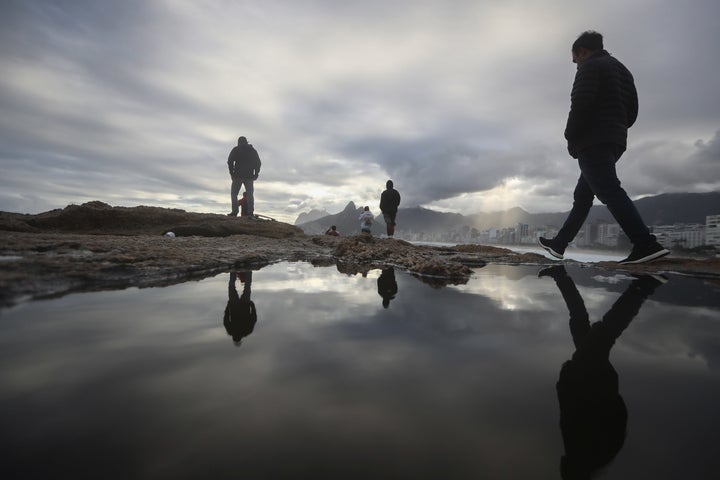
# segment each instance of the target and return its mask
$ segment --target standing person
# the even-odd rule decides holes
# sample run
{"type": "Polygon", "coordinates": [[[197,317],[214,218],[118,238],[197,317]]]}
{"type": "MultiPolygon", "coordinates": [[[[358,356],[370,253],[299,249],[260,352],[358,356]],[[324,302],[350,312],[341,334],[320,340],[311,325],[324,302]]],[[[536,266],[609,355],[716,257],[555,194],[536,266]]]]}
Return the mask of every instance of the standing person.
{"type": "Polygon", "coordinates": [[[393,238],[396,224],[396,215],[401,199],[399,192],[393,188],[394,186],[392,179],[386,182],[386,190],[382,192],[380,202],[380,209],[383,215],[386,226],[388,238],[393,238]]]}
{"type": "Polygon", "coordinates": [[[364,209],[359,217],[360,223],[361,232],[364,233],[371,234],[372,225],[374,217],[370,211],[369,206],[365,206],[364,209]]]}
{"type": "Polygon", "coordinates": [[[233,148],[230,153],[227,162],[232,180],[231,189],[231,200],[232,212],[227,216],[237,216],[238,212],[238,194],[243,184],[247,194],[247,214],[249,218],[254,218],[254,181],[258,179],[261,166],[261,162],[258,154],[252,145],[248,143],[246,137],[242,136],[238,140],[238,145],[233,148]]]}
{"type": "Polygon", "coordinates": [[[618,263],[623,264],[642,263],[660,258],[670,253],[658,243],[647,227],[636,208],[621,185],[614,166],[626,149],[627,131],[635,122],[638,112],[638,99],[633,77],[629,70],[603,48],[603,37],[599,32],[587,31],[579,36],[572,46],[572,61],[578,65],[571,93],[571,104],[565,134],[570,155],[577,159],[581,173],[575,189],[573,206],[564,224],[554,239],[539,238],[540,245],[554,257],[562,259],[567,246],[575,237],[588,215],[595,196],[605,204],[633,245],[630,255],[618,263]]]}

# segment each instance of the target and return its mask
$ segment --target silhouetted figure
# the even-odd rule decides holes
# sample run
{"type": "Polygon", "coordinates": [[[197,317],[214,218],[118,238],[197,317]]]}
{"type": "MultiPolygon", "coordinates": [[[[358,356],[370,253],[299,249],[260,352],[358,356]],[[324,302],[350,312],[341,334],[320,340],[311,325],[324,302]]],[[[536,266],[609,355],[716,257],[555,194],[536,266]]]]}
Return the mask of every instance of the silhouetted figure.
{"type": "Polygon", "coordinates": [[[250,299],[251,295],[252,271],[248,271],[237,274],[231,271],[228,289],[228,293],[229,299],[224,314],[223,323],[227,332],[232,338],[236,346],[240,345],[243,338],[249,335],[253,332],[257,319],[257,314],[254,302],[250,299]],[[242,295],[238,295],[236,287],[236,280],[238,276],[244,285],[242,295]]]}
{"type": "Polygon", "coordinates": [[[396,224],[396,217],[401,198],[399,192],[394,189],[394,185],[392,180],[388,180],[386,183],[386,190],[381,193],[380,209],[385,221],[387,234],[388,238],[393,238],[396,224]]]}
{"type": "Polygon", "coordinates": [[[382,304],[384,308],[388,308],[391,300],[394,299],[398,291],[398,287],[396,281],[393,267],[383,269],[377,280],[378,293],[382,298],[382,304]]]}
{"type": "Polygon", "coordinates": [[[257,152],[252,145],[248,143],[246,137],[242,136],[238,138],[238,145],[233,148],[228,157],[227,163],[232,180],[231,189],[231,203],[232,211],[227,216],[237,216],[238,212],[238,195],[243,184],[247,195],[247,218],[254,218],[254,181],[258,179],[261,167],[261,162],[257,152]]]}
{"type": "Polygon", "coordinates": [[[332,225],[327,231],[326,229],[325,235],[336,236],[340,236],[339,232],[337,231],[337,227],[334,225],[332,225]]]}
{"type": "Polygon", "coordinates": [[[574,201],[571,211],[557,235],[551,239],[540,237],[538,242],[552,256],[562,259],[567,246],[576,236],[588,215],[596,196],[605,205],[633,244],[632,250],[628,257],[618,262],[624,264],[641,263],[657,259],[670,253],[658,243],[647,227],[634,204],[622,187],[616,172],[616,164],[626,149],[628,129],[635,123],[638,113],[638,97],[632,74],[623,64],[604,49],[602,35],[594,31],[585,31],[572,44],[572,61],[578,66],[571,92],[571,103],[565,133],[569,154],[577,160],[581,173],[574,191],[574,201]]]}
{"type": "Polygon", "coordinates": [[[628,413],[619,389],[618,374],[609,361],[610,351],[616,340],[639,312],[642,304],[663,282],[649,275],[637,276],[599,322],[591,324],[583,300],[571,278],[562,265],[542,269],[538,276],[550,276],[555,280],[570,313],[570,330],[576,350],[571,359],[563,363],[556,387],[560,408],[560,423],[565,452],[561,459],[561,475],[563,479],[589,479],[599,470],[610,463],[622,448],[625,440],[628,413]]]}

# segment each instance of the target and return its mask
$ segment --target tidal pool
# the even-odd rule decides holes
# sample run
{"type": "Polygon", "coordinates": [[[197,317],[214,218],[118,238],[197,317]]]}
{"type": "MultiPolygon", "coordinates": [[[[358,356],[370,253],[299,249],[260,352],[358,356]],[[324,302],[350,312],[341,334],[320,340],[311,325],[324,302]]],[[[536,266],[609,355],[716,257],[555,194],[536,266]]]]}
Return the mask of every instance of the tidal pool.
{"type": "Polygon", "coordinates": [[[171,287],[80,294],[23,304],[0,312],[0,450],[2,478],[203,479],[522,479],[585,478],[592,471],[600,478],[715,479],[720,471],[720,286],[719,282],[669,274],[665,279],[639,278],[576,266],[538,278],[538,267],[492,265],[479,269],[465,285],[435,287],[403,272],[372,270],[366,277],[345,275],[333,267],[314,267],[305,263],[280,263],[251,272],[234,272],[171,287]]]}

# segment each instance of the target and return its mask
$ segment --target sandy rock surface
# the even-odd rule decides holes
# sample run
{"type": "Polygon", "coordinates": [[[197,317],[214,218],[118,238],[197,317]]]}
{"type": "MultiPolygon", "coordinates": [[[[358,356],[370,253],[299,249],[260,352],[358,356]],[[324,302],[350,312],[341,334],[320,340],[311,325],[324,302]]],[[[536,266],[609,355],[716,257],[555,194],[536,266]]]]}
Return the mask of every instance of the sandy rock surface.
{"type": "MultiPolygon", "coordinates": [[[[158,286],[205,278],[236,268],[257,268],[280,261],[307,261],[319,266],[336,265],[341,272],[352,274],[390,266],[406,271],[435,286],[466,283],[474,270],[490,263],[545,265],[557,263],[541,255],[518,254],[506,249],[476,245],[445,247],[417,246],[401,240],[382,239],[365,235],[348,237],[307,236],[297,227],[276,221],[243,219],[213,214],[204,214],[154,207],[112,207],[99,201],[35,215],[28,215],[0,212],[0,307],[6,307],[25,300],[61,296],[71,292],[158,286]],[[174,237],[164,235],[173,231],[174,237]]],[[[694,275],[720,278],[720,258],[678,258],[672,257],[640,266],[621,267],[611,261],[592,264],[598,268],[631,272],[678,272],[694,275]]]]}

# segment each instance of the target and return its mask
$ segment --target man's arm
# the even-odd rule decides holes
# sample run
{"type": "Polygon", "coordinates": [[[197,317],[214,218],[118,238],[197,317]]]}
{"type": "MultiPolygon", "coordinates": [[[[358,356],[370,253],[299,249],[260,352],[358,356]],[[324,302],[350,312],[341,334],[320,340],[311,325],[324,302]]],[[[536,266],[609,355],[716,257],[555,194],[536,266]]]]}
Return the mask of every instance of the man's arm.
{"type": "Polygon", "coordinates": [[[577,140],[585,131],[592,117],[600,81],[598,68],[593,65],[592,61],[578,68],[573,85],[571,95],[571,106],[564,135],[570,144],[577,140]]]}
{"type": "Polygon", "coordinates": [[[227,163],[228,165],[230,175],[234,174],[233,173],[233,170],[234,160],[233,156],[234,148],[230,153],[228,157],[227,163]]]}
{"type": "Polygon", "coordinates": [[[254,155],[255,159],[255,165],[254,172],[255,172],[254,176],[254,180],[257,180],[258,177],[260,172],[261,166],[261,161],[259,155],[255,149],[253,148],[254,155]]]}
{"type": "Polygon", "coordinates": [[[628,123],[627,124],[628,128],[634,124],[637,119],[638,114],[639,110],[639,104],[637,91],[632,76],[630,76],[630,95],[626,103],[627,119],[628,123]]]}

